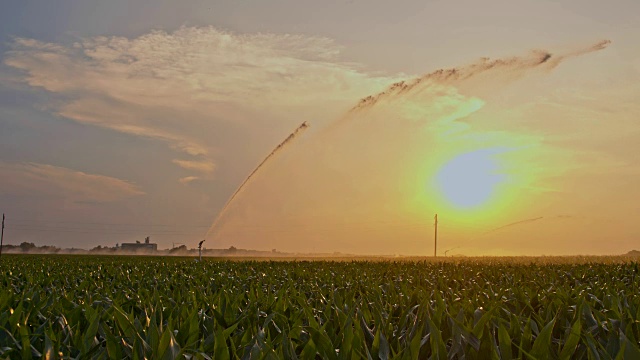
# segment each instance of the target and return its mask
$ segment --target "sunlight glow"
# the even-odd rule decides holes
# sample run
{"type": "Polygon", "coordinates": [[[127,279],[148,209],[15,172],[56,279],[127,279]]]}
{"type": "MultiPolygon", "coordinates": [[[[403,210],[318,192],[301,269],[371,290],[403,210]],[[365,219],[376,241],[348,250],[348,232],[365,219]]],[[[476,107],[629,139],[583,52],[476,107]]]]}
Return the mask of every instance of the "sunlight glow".
{"type": "Polygon", "coordinates": [[[499,173],[499,167],[492,155],[495,155],[496,151],[492,150],[483,149],[459,155],[448,162],[439,170],[436,176],[436,182],[439,189],[446,199],[456,208],[467,209],[477,207],[482,205],[489,201],[494,193],[497,185],[505,180],[505,176],[499,173]]]}

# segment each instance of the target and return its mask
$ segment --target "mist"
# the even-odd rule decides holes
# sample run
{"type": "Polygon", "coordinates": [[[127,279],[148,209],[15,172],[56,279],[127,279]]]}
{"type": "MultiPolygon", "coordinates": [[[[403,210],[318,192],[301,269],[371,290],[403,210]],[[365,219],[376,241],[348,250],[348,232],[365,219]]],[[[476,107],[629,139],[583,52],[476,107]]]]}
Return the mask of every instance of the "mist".
{"type": "Polygon", "coordinates": [[[558,126],[546,126],[534,104],[553,90],[544,80],[561,69],[561,64],[606,48],[610,41],[601,42],[557,53],[536,50],[522,56],[493,60],[485,58],[465,66],[434,71],[423,76],[393,84],[385,91],[362,99],[345,115],[286,149],[264,167],[224,210],[208,245],[222,249],[229,246],[290,251],[330,252],[335,251],[363,254],[425,255],[433,251],[433,216],[439,213],[441,253],[452,248],[465,255],[528,255],[581,253],[574,243],[578,239],[592,244],[591,251],[598,251],[598,241],[620,225],[609,222],[597,226],[584,212],[597,204],[597,195],[585,205],[583,195],[572,192],[577,186],[589,191],[598,185],[599,176],[588,176],[584,171],[600,161],[606,166],[612,160],[603,155],[581,164],[580,159],[591,155],[585,150],[569,145],[563,137],[563,127],[577,116],[570,107],[556,109],[552,117],[558,126]],[[456,204],[450,195],[467,192],[466,198],[478,198],[474,204],[456,204]],[[442,171],[457,160],[470,162],[451,173],[442,171]],[[487,165],[474,171],[475,164],[487,165]]]}

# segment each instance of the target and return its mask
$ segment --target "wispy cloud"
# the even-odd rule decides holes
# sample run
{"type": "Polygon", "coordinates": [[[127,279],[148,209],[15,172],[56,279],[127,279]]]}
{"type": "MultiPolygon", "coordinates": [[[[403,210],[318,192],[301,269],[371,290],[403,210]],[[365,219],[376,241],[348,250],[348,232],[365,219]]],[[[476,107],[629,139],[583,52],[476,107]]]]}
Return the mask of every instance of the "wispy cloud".
{"type": "MultiPolygon", "coordinates": [[[[266,119],[298,117],[302,114],[312,114],[316,117],[337,113],[362,96],[381,90],[392,81],[386,77],[372,76],[359,70],[358,65],[339,62],[340,47],[328,38],[281,34],[238,34],[222,31],[212,27],[183,27],[173,32],[155,31],[136,38],[102,36],[84,39],[69,45],[44,42],[32,39],[18,38],[13,41],[11,50],[5,54],[5,64],[22,71],[22,80],[33,87],[43,89],[55,95],[55,112],[59,115],[77,121],[137,136],[150,137],[166,142],[177,151],[203,158],[209,163],[215,162],[212,154],[217,145],[210,143],[212,122],[236,122],[240,119],[259,121],[266,119]]],[[[212,171],[210,167],[192,167],[193,163],[181,162],[181,166],[198,171],[212,171]]]]}
{"type": "Polygon", "coordinates": [[[179,181],[182,184],[187,185],[194,181],[199,180],[200,178],[196,176],[188,176],[186,177],[180,178],[179,181]]]}
{"type": "Polygon", "coordinates": [[[18,195],[62,198],[67,202],[81,204],[113,202],[145,194],[140,188],[133,184],[117,178],[106,176],[86,173],[67,168],[35,163],[14,163],[0,162],[0,171],[3,175],[0,179],[0,193],[5,192],[10,195],[18,195]]]}
{"type": "Polygon", "coordinates": [[[211,162],[207,161],[198,161],[184,160],[174,159],[173,162],[174,163],[185,169],[192,170],[208,174],[212,173],[215,169],[215,165],[211,162]]]}

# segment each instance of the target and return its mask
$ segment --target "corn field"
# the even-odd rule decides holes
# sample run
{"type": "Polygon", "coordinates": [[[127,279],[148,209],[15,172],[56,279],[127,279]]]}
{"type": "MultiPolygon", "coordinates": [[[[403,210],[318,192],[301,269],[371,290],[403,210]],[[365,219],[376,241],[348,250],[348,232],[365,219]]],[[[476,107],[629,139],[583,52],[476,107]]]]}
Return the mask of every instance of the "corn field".
{"type": "Polygon", "coordinates": [[[0,265],[0,358],[7,359],[144,359],[540,359],[640,359],[640,303],[637,262],[611,259],[468,259],[441,261],[236,261],[207,259],[199,263],[190,258],[79,256],[45,256],[17,255],[3,256],[0,265]]]}

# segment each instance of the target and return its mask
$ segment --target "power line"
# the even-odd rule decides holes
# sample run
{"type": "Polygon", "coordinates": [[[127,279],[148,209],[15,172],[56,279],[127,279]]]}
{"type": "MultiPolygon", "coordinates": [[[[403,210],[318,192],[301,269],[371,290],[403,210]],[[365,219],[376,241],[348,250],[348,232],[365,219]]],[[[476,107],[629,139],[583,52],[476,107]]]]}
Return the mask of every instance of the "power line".
{"type": "MultiPolygon", "coordinates": [[[[122,231],[142,231],[153,230],[153,228],[112,228],[114,227],[108,228],[82,227],[55,226],[27,225],[19,224],[11,226],[11,228],[30,229],[40,229],[63,230],[77,230],[100,231],[107,231],[111,230],[122,231]]],[[[183,228],[165,229],[159,228],[154,231],[169,232],[177,232],[186,231],[190,229],[188,228],[183,228]]],[[[196,228],[190,228],[194,230],[198,228],[196,228]]]]}
{"type": "Polygon", "coordinates": [[[22,225],[25,224],[54,224],[87,225],[112,226],[126,226],[149,227],[182,227],[201,228],[208,227],[211,225],[194,225],[162,224],[158,224],[142,223],[138,224],[132,223],[110,223],[88,222],[73,222],[69,221],[39,220],[25,220],[15,220],[11,222],[13,223],[22,225]]]}
{"type": "Polygon", "coordinates": [[[93,234],[106,234],[117,235],[140,234],[163,235],[189,235],[200,234],[200,232],[177,232],[158,231],[138,230],[125,231],[119,230],[112,230],[104,229],[106,230],[88,229],[72,229],[74,230],[66,229],[38,228],[31,228],[9,227],[8,229],[12,230],[16,230],[24,232],[40,232],[63,233],[93,234]]]}
{"type": "MultiPolygon", "coordinates": [[[[57,222],[48,220],[34,221],[20,219],[8,229],[23,232],[39,232],[84,234],[131,235],[148,234],[158,236],[193,236],[200,233],[200,229],[210,225],[191,225],[128,223],[77,222],[57,222]]],[[[278,234],[294,233],[298,231],[311,231],[318,233],[330,234],[337,231],[349,230],[362,232],[392,230],[427,230],[431,224],[424,222],[378,220],[344,221],[336,223],[321,221],[310,223],[286,224],[286,219],[282,225],[272,224],[267,225],[227,224],[224,231],[228,234],[237,234],[257,232],[262,233],[274,233],[278,234]]],[[[481,232],[481,227],[467,224],[456,225],[452,224],[441,224],[439,220],[437,226],[464,231],[481,232]]],[[[303,220],[302,216],[293,218],[303,220]]]]}
{"type": "MultiPolygon", "coordinates": [[[[50,220],[12,219],[13,229],[19,226],[26,227],[48,228],[63,229],[93,229],[100,230],[100,226],[107,226],[111,227],[115,226],[127,228],[122,230],[137,230],[129,228],[140,228],[144,230],[157,227],[168,228],[161,231],[168,231],[178,230],[204,228],[210,228],[210,224],[177,224],[143,223],[92,222],[62,221],[50,220]]],[[[378,219],[376,220],[359,220],[335,222],[319,221],[314,223],[330,225],[334,227],[342,226],[365,225],[408,226],[427,226],[425,222],[385,220],[378,219]]],[[[301,223],[287,224],[287,222],[296,222],[296,220],[310,220],[322,216],[293,216],[291,217],[283,217],[283,226],[292,227],[307,227],[309,223],[301,223]]],[[[449,224],[445,222],[438,225],[442,226],[460,229],[479,230],[486,230],[486,226],[471,224],[449,224]]],[[[242,228],[255,228],[259,229],[275,227],[281,227],[277,225],[249,225],[243,224],[242,228]]]]}

